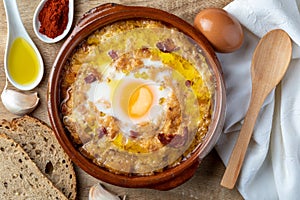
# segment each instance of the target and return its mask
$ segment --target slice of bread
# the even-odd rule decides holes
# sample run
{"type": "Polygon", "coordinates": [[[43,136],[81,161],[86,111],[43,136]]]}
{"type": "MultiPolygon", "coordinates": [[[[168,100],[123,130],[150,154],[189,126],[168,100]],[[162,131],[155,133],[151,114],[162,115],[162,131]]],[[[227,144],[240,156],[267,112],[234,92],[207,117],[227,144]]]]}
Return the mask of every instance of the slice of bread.
{"type": "Polygon", "coordinates": [[[43,175],[33,161],[29,157],[27,153],[21,148],[19,144],[5,135],[0,133],[0,158],[1,162],[0,167],[0,195],[1,199],[38,199],[42,200],[46,199],[67,200],[67,198],[43,175]]]}
{"type": "Polygon", "coordinates": [[[53,131],[43,122],[39,120],[29,116],[26,116],[14,119],[10,122],[3,120],[0,123],[0,132],[4,133],[18,143],[25,151],[29,156],[36,164],[40,170],[67,198],[72,200],[76,198],[76,177],[72,163],[69,157],[63,150],[56,139],[53,131]]]}

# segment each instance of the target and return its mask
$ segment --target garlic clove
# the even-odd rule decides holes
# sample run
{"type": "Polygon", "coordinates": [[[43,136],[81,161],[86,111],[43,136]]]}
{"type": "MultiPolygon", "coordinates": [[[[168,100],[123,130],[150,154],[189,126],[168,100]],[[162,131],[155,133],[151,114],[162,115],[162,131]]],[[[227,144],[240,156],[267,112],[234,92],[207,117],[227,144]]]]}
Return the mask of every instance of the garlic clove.
{"type": "MultiPolygon", "coordinates": [[[[106,190],[99,184],[96,184],[90,188],[89,195],[89,200],[120,200],[120,198],[118,196],[111,193],[106,190]]],[[[125,200],[125,198],[122,199],[125,200]]]]}
{"type": "Polygon", "coordinates": [[[2,93],[1,95],[1,99],[3,104],[8,111],[14,114],[18,115],[22,115],[27,114],[31,112],[37,107],[39,100],[39,98],[37,92],[26,94],[16,91],[8,89],[5,88],[2,93]]]}

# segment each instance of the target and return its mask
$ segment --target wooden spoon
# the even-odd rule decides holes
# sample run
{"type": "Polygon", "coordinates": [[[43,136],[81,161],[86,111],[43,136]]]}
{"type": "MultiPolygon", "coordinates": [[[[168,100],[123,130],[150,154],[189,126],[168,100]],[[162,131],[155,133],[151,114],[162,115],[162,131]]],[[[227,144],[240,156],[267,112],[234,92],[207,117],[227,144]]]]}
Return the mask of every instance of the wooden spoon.
{"type": "Polygon", "coordinates": [[[239,175],[240,170],[244,160],[248,145],[249,144],[259,111],[266,97],[271,91],[280,81],[283,77],[291,60],[292,48],[291,41],[287,33],[282,30],[277,29],[269,32],[261,39],[253,54],[251,67],[252,85],[252,93],[249,108],[247,113],[237,141],[234,148],[222,180],[221,185],[227,188],[232,189],[234,186],[239,175]]]}

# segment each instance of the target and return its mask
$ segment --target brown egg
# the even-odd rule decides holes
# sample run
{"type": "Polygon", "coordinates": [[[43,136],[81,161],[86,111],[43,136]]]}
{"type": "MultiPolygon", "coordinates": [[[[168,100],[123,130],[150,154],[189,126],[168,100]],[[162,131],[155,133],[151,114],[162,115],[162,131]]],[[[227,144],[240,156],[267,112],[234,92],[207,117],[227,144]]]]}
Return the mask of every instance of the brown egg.
{"type": "Polygon", "coordinates": [[[240,48],[243,42],[244,36],[242,28],[240,24],[237,19],[230,14],[224,10],[219,8],[209,8],[203,10],[196,15],[194,22],[194,26],[207,38],[217,52],[227,53],[232,52],[240,48]]]}

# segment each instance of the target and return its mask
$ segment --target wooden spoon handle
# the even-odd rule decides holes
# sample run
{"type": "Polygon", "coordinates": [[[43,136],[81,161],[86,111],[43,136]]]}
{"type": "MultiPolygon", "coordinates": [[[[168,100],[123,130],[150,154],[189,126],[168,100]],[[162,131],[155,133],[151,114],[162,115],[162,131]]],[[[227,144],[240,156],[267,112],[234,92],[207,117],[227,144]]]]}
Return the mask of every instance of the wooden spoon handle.
{"type": "Polygon", "coordinates": [[[248,111],[245,117],[239,136],[232,153],[227,167],[222,179],[221,184],[223,186],[229,189],[233,188],[236,182],[240,172],[241,167],[243,163],[244,159],[253,131],[256,121],[256,119],[259,113],[261,107],[264,101],[265,97],[254,95],[251,99],[248,111]]]}

